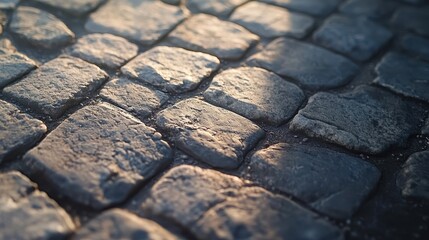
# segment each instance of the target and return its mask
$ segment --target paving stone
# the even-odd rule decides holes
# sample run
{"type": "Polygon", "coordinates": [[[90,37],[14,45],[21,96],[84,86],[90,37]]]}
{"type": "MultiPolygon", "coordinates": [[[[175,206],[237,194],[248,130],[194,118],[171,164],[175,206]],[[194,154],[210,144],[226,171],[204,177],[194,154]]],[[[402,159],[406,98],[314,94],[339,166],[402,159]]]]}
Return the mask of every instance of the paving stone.
{"type": "Polygon", "coordinates": [[[168,92],[181,93],[195,89],[203,79],[211,75],[213,71],[218,69],[220,62],[216,57],[203,53],[194,52],[179,48],[172,47],[158,46],[140,55],[121,68],[122,73],[130,77],[149,84],[168,92]]]}
{"type": "Polygon", "coordinates": [[[318,93],[310,98],[307,106],[298,113],[292,121],[290,127],[293,130],[300,130],[312,137],[316,137],[340,145],[349,149],[370,154],[379,154],[391,147],[401,145],[406,141],[409,136],[414,133],[419,121],[415,113],[419,109],[413,109],[399,97],[386,91],[373,87],[367,86],[357,87],[357,88],[351,92],[340,94],[323,93],[318,93]]]}
{"type": "Polygon", "coordinates": [[[283,36],[289,36],[299,38],[306,36],[314,25],[314,21],[312,18],[302,14],[294,13],[282,8],[258,2],[250,2],[236,9],[230,18],[230,19],[235,22],[241,25],[260,36],[269,38],[283,36]]]}
{"type": "Polygon", "coordinates": [[[98,7],[101,3],[105,2],[107,0],[66,0],[68,1],[60,0],[32,0],[35,1],[40,2],[52,7],[57,8],[68,13],[79,16],[82,15],[86,14],[98,7]]]}
{"type": "Polygon", "coordinates": [[[393,35],[389,30],[371,21],[364,18],[351,18],[339,15],[334,15],[325,22],[313,36],[315,42],[325,47],[341,53],[359,61],[364,61],[369,59],[381,49],[389,40],[393,35]]]}
{"type": "Polygon", "coordinates": [[[410,7],[406,8],[402,8],[396,11],[392,19],[392,23],[397,26],[410,30],[422,35],[429,37],[429,24],[427,24],[429,21],[429,7],[413,8],[410,7]]]}
{"type": "Polygon", "coordinates": [[[169,97],[164,93],[160,91],[150,89],[139,84],[129,80],[125,78],[118,78],[120,79],[115,79],[107,83],[101,91],[100,95],[107,100],[129,112],[135,113],[142,117],[146,117],[152,114],[153,111],[158,108],[162,105],[167,101],[169,97]]]}
{"type": "Polygon", "coordinates": [[[377,66],[376,69],[378,76],[373,82],[402,95],[418,99],[429,102],[429,64],[425,62],[422,62],[398,53],[390,52],[385,56],[377,66]]]}
{"type": "Polygon", "coordinates": [[[425,125],[422,130],[422,134],[429,135],[429,118],[427,118],[426,121],[425,125]]]}
{"type": "Polygon", "coordinates": [[[218,16],[227,17],[234,9],[235,8],[249,0],[187,0],[186,2],[186,6],[193,12],[199,13],[200,12],[218,16]]]}
{"type": "Polygon", "coordinates": [[[215,77],[209,88],[204,93],[204,98],[209,102],[220,107],[225,108],[252,120],[267,122],[274,125],[279,125],[292,118],[305,99],[305,96],[301,89],[295,85],[286,81],[278,76],[261,68],[250,68],[245,67],[241,68],[226,70],[215,77]]]}
{"type": "Polygon", "coordinates": [[[415,55],[424,60],[429,61],[429,40],[418,36],[413,34],[407,34],[400,39],[399,43],[400,47],[409,53],[413,55],[415,55]]]}
{"type": "Polygon", "coordinates": [[[63,122],[54,130],[36,147],[27,153],[24,157],[30,175],[49,183],[58,194],[62,194],[74,202],[97,209],[101,209],[124,201],[134,189],[153,176],[170,162],[172,155],[170,148],[167,143],[161,140],[161,134],[120,109],[106,103],[95,104],[79,110],[63,122]]]}
{"type": "Polygon", "coordinates": [[[220,58],[231,59],[238,59],[242,57],[248,48],[259,40],[259,38],[242,27],[236,24],[230,22],[224,21],[212,16],[204,14],[198,14],[187,20],[176,28],[169,36],[169,41],[177,46],[196,51],[205,52],[216,56],[220,58]]]}
{"type": "Polygon", "coordinates": [[[23,105],[28,106],[34,110],[54,118],[61,116],[67,109],[79,103],[100,87],[108,75],[96,66],[76,58],[72,57],[60,57],[46,63],[39,68],[32,72],[23,79],[14,84],[3,89],[3,94],[10,97],[19,102],[23,105]]]}
{"type": "Polygon", "coordinates": [[[139,42],[146,45],[151,45],[160,39],[176,26],[180,22],[186,17],[183,11],[178,7],[166,4],[156,0],[111,0],[100,8],[95,13],[91,14],[85,25],[86,29],[91,32],[109,33],[127,38],[128,39],[139,42]]]}
{"type": "Polygon", "coordinates": [[[114,209],[104,212],[78,230],[76,234],[70,239],[75,240],[93,239],[114,240],[118,239],[139,240],[145,239],[150,240],[170,240],[179,239],[168,231],[153,221],[146,219],[140,218],[126,211],[118,209],[114,209]]]}
{"type": "Polygon", "coordinates": [[[280,75],[292,78],[299,82],[303,86],[312,89],[326,89],[338,87],[347,83],[353,75],[357,74],[358,67],[348,59],[319,47],[309,44],[286,38],[278,38],[267,45],[265,49],[251,56],[247,61],[247,65],[261,67],[274,72],[280,75]]]}
{"type": "Polygon", "coordinates": [[[249,168],[249,178],[254,181],[259,182],[268,187],[272,187],[284,193],[291,194],[321,213],[337,218],[344,219],[350,218],[354,214],[376,185],[380,177],[380,173],[376,167],[371,164],[354,157],[322,148],[305,146],[293,146],[286,144],[277,144],[259,151],[252,156],[249,168]]]}
{"type": "Polygon", "coordinates": [[[7,38],[3,38],[1,39],[0,40],[0,54],[13,53],[17,51],[15,47],[12,42],[8,39],[7,38]]]}
{"type": "Polygon", "coordinates": [[[181,1],[182,0],[161,0],[164,2],[168,4],[177,5],[179,5],[181,1]]]}
{"type": "Polygon", "coordinates": [[[427,200],[429,199],[429,151],[423,151],[411,155],[403,166],[397,177],[397,182],[402,192],[402,195],[405,197],[427,200]]]}
{"type": "Polygon", "coordinates": [[[0,89],[4,87],[15,80],[21,77],[27,73],[32,70],[37,66],[35,62],[24,55],[17,53],[11,53],[6,51],[8,50],[2,51],[0,48],[0,69],[2,69],[0,72],[0,89]]]}
{"type": "Polygon", "coordinates": [[[0,199],[2,203],[0,210],[0,239],[14,239],[29,240],[36,239],[40,240],[57,239],[64,239],[75,227],[71,219],[64,210],[60,207],[44,193],[35,190],[35,185],[28,178],[17,172],[11,172],[0,174],[0,199]]]}
{"type": "Polygon", "coordinates": [[[137,55],[138,49],[136,45],[129,42],[126,39],[109,34],[89,34],[79,39],[76,44],[71,47],[68,52],[71,55],[82,59],[91,63],[93,63],[99,66],[114,69],[118,68],[124,64],[129,60],[137,55]]]}
{"type": "Polygon", "coordinates": [[[15,8],[17,4],[18,4],[20,0],[0,0],[0,9],[11,9],[15,8]]]}
{"type": "Polygon", "coordinates": [[[307,13],[312,15],[321,16],[325,16],[334,11],[336,7],[341,1],[342,0],[322,0],[324,1],[316,0],[260,0],[263,2],[274,4],[280,6],[285,7],[292,10],[307,13]]]}
{"type": "Polygon", "coordinates": [[[356,17],[366,17],[374,19],[379,19],[385,17],[389,15],[394,11],[395,5],[392,1],[384,0],[347,0],[340,8],[340,12],[345,14],[356,17]]]}
{"type": "Polygon", "coordinates": [[[175,105],[160,112],[155,123],[164,130],[171,132],[174,140],[178,148],[189,154],[199,160],[207,163],[215,167],[228,169],[237,168],[241,163],[246,153],[255,146],[258,141],[263,137],[264,131],[250,121],[234,113],[199,100],[195,99],[188,99],[178,103],[175,105]]]}
{"type": "Polygon", "coordinates": [[[18,8],[14,13],[10,25],[10,30],[19,37],[34,45],[45,48],[55,48],[63,46],[71,42],[74,38],[74,34],[60,19],[49,13],[35,8],[22,6],[18,8]]]}
{"type": "Polygon", "coordinates": [[[36,142],[42,138],[47,129],[43,122],[33,118],[28,115],[23,113],[13,105],[1,100],[0,101],[0,163],[10,154],[19,151],[26,150],[36,143],[36,142]]]}
{"type": "Polygon", "coordinates": [[[146,212],[172,220],[189,229],[199,239],[307,239],[341,239],[341,231],[315,214],[280,196],[272,194],[258,187],[249,187],[238,178],[226,175],[213,170],[204,170],[198,167],[186,166],[179,166],[166,173],[152,188],[148,193],[148,197],[141,205],[140,210],[146,212]]]}

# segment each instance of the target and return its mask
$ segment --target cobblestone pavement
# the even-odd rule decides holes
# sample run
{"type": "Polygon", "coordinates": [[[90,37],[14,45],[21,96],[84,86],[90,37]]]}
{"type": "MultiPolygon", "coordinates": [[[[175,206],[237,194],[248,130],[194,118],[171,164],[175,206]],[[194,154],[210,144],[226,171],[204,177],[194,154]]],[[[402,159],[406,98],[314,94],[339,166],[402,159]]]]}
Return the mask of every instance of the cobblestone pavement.
{"type": "Polygon", "coordinates": [[[290,240],[349,239],[429,239],[429,1],[419,0],[142,0],[0,0],[0,239],[286,239],[290,240]]]}

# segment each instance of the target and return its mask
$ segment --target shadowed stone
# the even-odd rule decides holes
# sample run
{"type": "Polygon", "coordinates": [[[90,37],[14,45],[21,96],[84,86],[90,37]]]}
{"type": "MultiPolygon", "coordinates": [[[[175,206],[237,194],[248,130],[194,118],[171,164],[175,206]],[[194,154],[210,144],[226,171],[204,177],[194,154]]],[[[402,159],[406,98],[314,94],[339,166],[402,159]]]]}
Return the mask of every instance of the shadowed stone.
{"type": "Polygon", "coordinates": [[[168,4],[177,5],[179,5],[181,1],[182,0],[161,0],[164,2],[168,4]]]}
{"type": "Polygon", "coordinates": [[[340,12],[350,16],[359,17],[364,17],[376,19],[382,18],[387,16],[395,9],[395,4],[392,2],[384,0],[347,0],[340,8],[340,12]]]}
{"type": "Polygon", "coordinates": [[[428,119],[427,117],[426,122],[422,129],[422,134],[429,135],[429,117],[428,119]]]}
{"type": "Polygon", "coordinates": [[[429,40],[419,36],[412,34],[408,34],[401,38],[399,42],[400,47],[409,53],[413,55],[415,55],[424,60],[429,61],[429,40]]]}
{"type": "Polygon", "coordinates": [[[35,62],[24,55],[17,53],[10,52],[6,49],[4,52],[1,48],[0,51],[0,89],[4,87],[15,80],[21,77],[33,69],[37,66],[35,62]]]}
{"type": "Polygon", "coordinates": [[[415,8],[410,7],[400,8],[402,9],[397,10],[392,19],[392,24],[415,32],[429,37],[429,7],[415,8]]]}
{"type": "Polygon", "coordinates": [[[79,16],[79,15],[83,15],[93,10],[106,0],[33,0],[38,2],[43,3],[52,7],[57,8],[68,13],[79,16]]]}
{"type": "Polygon", "coordinates": [[[177,103],[177,104],[162,111],[158,114],[156,124],[161,128],[172,133],[173,139],[176,143],[177,147],[199,160],[207,163],[215,167],[230,169],[237,168],[243,160],[245,154],[256,145],[256,143],[264,136],[264,131],[250,121],[234,113],[199,100],[195,99],[188,99],[177,103]]]}
{"type": "Polygon", "coordinates": [[[60,57],[46,63],[36,70],[32,72],[23,79],[14,84],[3,89],[3,94],[12,98],[19,102],[23,105],[28,106],[36,111],[47,115],[53,118],[57,118],[63,114],[67,109],[79,103],[100,87],[108,75],[96,66],[76,58],[72,57],[60,57]]]}
{"type": "Polygon", "coordinates": [[[309,44],[286,38],[278,38],[267,45],[265,49],[253,55],[247,60],[247,64],[251,66],[256,66],[264,68],[283,76],[289,77],[294,79],[307,88],[314,89],[326,89],[338,87],[347,83],[353,75],[357,74],[358,67],[348,59],[319,47],[309,44]]]}
{"type": "Polygon", "coordinates": [[[267,122],[274,125],[279,125],[294,116],[294,115],[305,99],[305,95],[300,88],[293,84],[288,82],[276,75],[263,69],[257,68],[245,68],[232,69],[227,70],[217,75],[213,80],[210,87],[204,93],[204,98],[212,104],[225,108],[252,120],[267,122]]]}
{"type": "Polygon", "coordinates": [[[187,0],[186,2],[186,6],[193,12],[199,13],[200,12],[218,16],[222,16],[225,17],[231,13],[233,9],[240,5],[244,3],[249,0],[187,0]]]}
{"type": "Polygon", "coordinates": [[[0,0],[0,9],[11,9],[15,8],[17,4],[18,4],[20,0],[0,0]]]}
{"type": "Polygon", "coordinates": [[[215,57],[204,53],[194,52],[179,48],[160,46],[152,49],[140,55],[121,68],[122,73],[132,78],[138,79],[139,81],[150,84],[164,91],[176,93],[181,93],[195,89],[203,79],[211,75],[211,73],[219,68],[220,61],[215,57]]]}
{"type": "Polygon", "coordinates": [[[392,52],[386,55],[377,66],[376,69],[378,76],[374,81],[374,83],[378,84],[395,92],[406,96],[429,102],[429,63],[419,61],[398,53],[392,52]]]}
{"type": "Polygon", "coordinates": [[[258,2],[250,2],[236,9],[230,18],[230,19],[235,22],[241,25],[260,36],[269,38],[281,36],[289,36],[299,38],[305,37],[314,24],[314,20],[310,17],[298,13],[294,13],[282,8],[258,2]]]}
{"type": "Polygon", "coordinates": [[[0,164],[6,156],[17,151],[26,150],[36,143],[43,136],[47,129],[43,122],[33,118],[28,115],[23,113],[13,105],[1,100],[0,101],[0,164]]]}
{"type": "Polygon", "coordinates": [[[183,11],[178,7],[162,3],[161,1],[155,0],[111,0],[95,12],[91,14],[85,25],[86,29],[91,32],[109,33],[121,36],[128,39],[139,42],[145,45],[151,45],[168,33],[172,29],[181,21],[185,18],[183,11]]]}
{"type": "Polygon", "coordinates": [[[107,103],[95,104],[79,110],[63,122],[44,139],[38,146],[27,153],[24,158],[27,163],[27,169],[32,176],[48,182],[58,194],[63,194],[72,201],[97,209],[101,209],[124,201],[132,191],[142,183],[156,174],[169,163],[172,157],[171,150],[167,143],[161,140],[161,135],[153,129],[146,126],[138,120],[125,112],[107,103]]]}
{"type": "Polygon", "coordinates": [[[398,175],[397,182],[398,186],[402,191],[402,195],[405,197],[422,199],[423,200],[429,200],[429,151],[425,151],[412,154],[405,163],[402,168],[398,175]]]}
{"type": "Polygon", "coordinates": [[[351,150],[372,154],[379,154],[394,146],[402,145],[410,135],[416,132],[415,128],[419,122],[413,109],[399,97],[386,91],[373,87],[365,86],[361,86],[350,92],[339,94],[323,93],[318,93],[310,98],[307,106],[298,113],[292,121],[290,127],[293,130],[300,130],[312,137],[316,137],[342,146],[351,150]]]}
{"type": "Polygon", "coordinates": [[[307,13],[312,15],[321,16],[325,16],[334,11],[336,7],[341,1],[342,0],[322,0],[324,1],[318,0],[262,0],[262,2],[273,4],[280,6],[285,7],[292,10],[307,13]]]}
{"type": "Polygon", "coordinates": [[[248,48],[259,40],[259,38],[242,27],[236,24],[230,22],[224,21],[212,16],[204,14],[199,14],[190,18],[180,25],[169,35],[168,40],[175,45],[191,50],[205,52],[216,56],[220,58],[231,59],[238,59],[242,57],[248,48]]]}
{"type": "Polygon", "coordinates": [[[71,42],[74,38],[74,33],[60,20],[50,13],[31,7],[21,6],[14,13],[10,25],[10,30],[19,37],[32,44],[38,46],[45,48],[55,48],[63,46],[71,42]]]}
{"type": "Polygon", "coordinates": [[[305,146],[292,146],[285,144],[276,144],[266,149],[260,150],[253,155],[250,162],[248,175],[251,180],[259,182],[268,187],[272,187],[284,193],[291,194],[312,207],[316,210],[332,217],[343,219],[350,218],[356,211],[376,185],[380,177],[380,173],[376,167],[366,162],[354,157],[344,154],[321,148],[305,146]]]}

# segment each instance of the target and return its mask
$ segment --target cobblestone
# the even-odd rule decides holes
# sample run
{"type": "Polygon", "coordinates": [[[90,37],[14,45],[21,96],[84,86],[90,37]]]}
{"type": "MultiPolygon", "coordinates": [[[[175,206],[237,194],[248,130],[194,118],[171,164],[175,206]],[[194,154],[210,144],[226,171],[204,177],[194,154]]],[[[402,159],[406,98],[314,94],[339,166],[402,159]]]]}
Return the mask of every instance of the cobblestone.
{"type": "Polygon", "coordinates": [[[188,0],[186,1],[186,5],[192,12],[201,13],[205,13],[213,15],[226,17],[227,16],[231,13],[233,9],[240,5],[244,3],[249,0],[188,0]]]}
{"type": "Polygon", "coordinates": [[[422,134],[429,135],[429,118],[427,118],[425,124],[422,129],[422,134]]]}
{"type": "Polygon", "coordinates": [[[413,34],[408,34],[401,38],[399,43],[400,47],[409,53],[415,55],[424,60],[429,61],[429,40],[426,39],[413,34]]]}
{"type": "Polygon", "coordinates": [[[16,6],[19,2],[19,0],[0,0],[0,9],[12,9],[16,7],[16,6]]]}
{"type": "Polygon", "coordinates": [[[60,0],[32,0],[35,1],[40,2],[52,7],[57,8],[70,14],[79,16],[82,15],[86,14],[93,10],[102,3],[106,1],[107,0],[66,0],[68,1],[60,0]]]}
{"type": "Polygon", "coordinates": [[[429,37],[429,25],[427,24],[429,21],[429,7],[421,8],[414,8],[408,7],[406,8],[402,8],[398,10],[394,15],[392,19],[392,24],[396,25],[405,29],[410,30],[423,35],[429,37]]]}
{"type": "Polygon", "coordinates": [[[340,11],[345,14],[356,17],[365,17],[375,19],[379,19],[388,16],[392,13],[395,8],[395,4],[393,1],[383,0],[348,0],[340,7],[340,11]]]}
{"type": "Polygon", "coordinates": [[[3,51],[0,47],[0,68],[2,69],[0,72],[0,89],[26,74],[32,70],[37,66],[35,62],[26,56],[19,53],[10,53],[7,49],[3,51]]]}
{"type": "Polygon", "coordinates": [[[399,172],[397,181],[399,186],[402,190],[402,195],[406,197],[413,198],[419,198],[425,200],[429,200],[429,179],[428,175],[429,171],[429,151],[420,152],[412,154],[403,166],[402,170],[399,172]]]}
{"type": "Polygon", "coordinates": [[[341,1],[342,0],[326,0],[322,1],[318,0],[261,0],[264,2],[273,4],[288,8],[292,10],[307,13],[312,15],[321,16],[325,16],[332,12],[341,1]]]}

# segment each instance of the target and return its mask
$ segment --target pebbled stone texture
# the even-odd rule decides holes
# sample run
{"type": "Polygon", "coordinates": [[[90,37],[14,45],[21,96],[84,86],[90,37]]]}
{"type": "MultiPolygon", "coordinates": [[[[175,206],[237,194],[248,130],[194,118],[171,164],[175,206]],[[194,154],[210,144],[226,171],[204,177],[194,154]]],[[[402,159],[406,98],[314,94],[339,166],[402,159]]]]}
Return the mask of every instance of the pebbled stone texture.
{"type": "Polygon", "coordinates": [[[216,76],[208,89],[204,93],[204,98],[209,102],[213,104],[232,111],[245,117],[252,120],[266,122],[275,125],[279,125],[292,118],[306,98],[301,89],[295,85],[286,81],[278,76],[261,68],[250,68],[244,67],[242,68],[226,70],[216,76]]]}
{"type": "Polygon", "coordinates": [[[74,38],[74,33],[59,19],[50,13],[31,7],[22,6],[16,9],[12,17],[10,25],[10,30],[20,38],[34,45],[45,48],[54,48],[61,47],[70,43],[74,38]]]}
{"type": "Polygon", "coordinates": [[[89,62],[97,65],[101,67],[106,67],[112,69],[118,68],[124,64],[129,60],[137,55],[138,50],[138,46],[127,41],[126,39],[109,34],[91,34],[83,37],[78,40],[76,44],[71,47],[67,52],[71,55],[82,59],[89,62]]]}
{"type": "Polygon", "coordinates": [[[230,18],[230,19],[262,37],[270,38],[282,36],[289,36],[297,38],[302,38],[307,35],[315,23],[312,18],[302,14],[294,13],[282,8],[258,2],[250,2],[236,9],[230,18]]]}
{"type": "Polygon", "coordinates": [[[429,63],[421,62],[401,54],[393,52],[391,52],[386,55],[376,67],[376,71],[379,76],[373,82],[395,92],[406,96],[429,102],[429,63]]]}
{"type": "Polygon", "coordinates": [[[40,2],[52,7],[57,8],[70,14],[80,16],[80,15],[84,15],[88,13],[96,8],[102,3],[106,1],[107,0],[53,0],[32,0],[35,1],[40,2]]]}
{"type": "Polygon", "coordinates": [[[0,89],[26,74],[32,70],[37,67],[36,63],[23,54],[10,52],[8,50],[4,50],[0,49],[0,89]]]}
{"type": "Polygon", "coordinates": [[[216,57],[203,53],[194,52],[179,48],[160,46],[152,49],[140,55],[121,68],[122,73],[129,77],[137,79],[142,82],[150,84],[166,92],[179,93],[190,91],[196,88],[204,78],[209,76],[218,69],[220,62],[216,57]]]}
{"type": "Polygon", "coordinates": [[[19,2],[19,0],[0,0],[0,9],[12,9],[16,7],[16,6],[19,2]]]}
{"type": "Polygon", "coordinates": [[[130,40],[136,41],[146,45],[151,45],[160,39],[170,31],[185,18],[184,12],[179,8],[171,5],[165,4],[157,0],[111,0],[95,12],[91,14],[85,25],[86,29],[91,32],[108,33],[115,35],[121,36],[130,40]]]}
{"type": "Polygon", "coordinates": [[[415,128],[419,121],[410,106],[400,98],[386,91],[373,87],[365,86],[361,86],[350,92],[340,94],[324,93],[326,92],[318,93],[310,98],[307,106],[298,113],[291,122],[290,128],[293,130],[300,130],[312,137],[316,137],[342,146],[351,150],[372,154],[379,154],[394,146],[402,145],[410,135],[416,132],[415,128]]]}
{"type": "Polygon", "coordinates": [[[259,38],[242,27],[234,23],[221,20],[213,16],[202,14],[198,14],[187,20],[176,28],[173,32],[169,34],[168,40],[174,45],[191,50],[205,52],[216,56],[220,58],[231,59],[237,59],[241,58],[249,47],[257,42],[259,38]]]}
{"type": "Polygon", "coordinates": [[[102,209],[121,202],[125,200],[133,190],[156,174],[172,160],[172,153],[167,143],[161,140],[161,135],[152,128],[148,127],[135,118],[123,111],[107,103],[101,103],[85,107],[79,110],[63,122],[54,130],[35,148],[30,151],[24,156],[29,174],[50,184],[58,194],[63,194],[72,201],[97,209],[102,209]]]}
{"type": "Polygon", "coordinates": [[[424,60],[429,61],[429,40],[419,36],[412,34],[407,34],[401,38],[399,42],[399,46],[404,50],[413,55],[415,55],[424,60]]]}
{"type": "Polygon", "coordinates": [[[160,112],[157,116],[156,125],[162,129],[170,132],[178,148],[189,154],[199,160],[218,168],[232,169],[238,167],[243,160],[245,154],[256,145],[256,144],[264,135],[264,131],[250,121],[234,113],[199,100],[195,99],[187,99],[176,104],[160,112]]]}
{"type": "Polygon", "coordinates": [[[398,175],[397,179],[397,183],[399,187],[402,191],[402,195],[405,197],[425,200],[429,200],[429,151],[424,151],[412,154],[405,163],[402,168],[398,175]]]}
{"type": "Polygon", "coordinates": [[[395,8],[396,4],[391,1],[385,0],[349,0],[342,4],[340,8],[341,13],[355,17],[365,17],[373,19],[378,19],[383,18],[388,16],[392,13],[395,8]]]}
{"type": "Polygon", "coordinates": [[[107,74],[96,66],[73,57],[60,57],[46,63],[36,70],[32,72],[23,79],[14,84],[3,89],[3,94],[14,99],[23,105],[28,106],[34,110],[54,118],[60,117],[66,110],[82,101],[101,86],[101,84],[106,80],[107,74]]]}
{"type": "Polygon", "coordinates": [[[336,7],[342,0],[322,0],[324,1],[318,0],[262,0],[260,1],[280,6],[296,11],[306,13],[317,16],[325,16],[334,11],[336,7]]]}
{"type": "Polygon", "coordinates": [[[327,20],[318,30],[313,36],[315,42],[325,47],[346,55],[358,61],[364,61],[369,59],[377,53],[388,41],[393,35],[390,31],[378,24],[363,18],[352,18],[339,15],[334,15],[327,20]]]}
{"type": "Polygon", "coordinates": [[[286,144],[277,144],[256,152],[252,157],[249,166],[248,176],[253,181],[261,183],[265,186],[274,188],[284,193],[290,194],[309,205],[314,209],[322,213],[336,218],[343,219],[351,218],[376,185],[380,177],[380,173],[376,167],[371,164],[354,157],[322,148],[305,146],[293,146],[286,144]]]}
{"type": "Polygon", "coordinates": [[[429,24],[427,24],[429,21],[429,7],[417,8],[411,7],[402,8],[397,10],[392,19],[392,24],[405,29],[413,31],[424,36],[429,37],[429,24]]]}
{"type": "Polygon", "coordinates": [[[64,210],[60,207],[44,193],[34,189],[36,186],[27,178],[18,172],[14,171],[0,174],[0,200],[2,204],[0,208],[0,239],[14,239],[27,240],[38,239],[42,240],[55,239],[64,239],[75,227],[71,219],[64,210]]]}
{"type": "Polygon", "coordinates": [[[43,122],[33,118],[27,114],[23,113],[13,105],[2,100],[0,100],[0,163],[10,154],[24,150],[26,150],[39,141],[47,130],[47,129],[43,122]]]}
{"type": "Polygon", "coordinates": [[[253,55],[247,59],[247,65],[261,67],[274,72],[280,75],[292,78],[304,87],[311,89],[328,89],[338,87],[347,83],[353,75],[357,74],[358,67],[348,59],[319,47],[309,44],[286,38],[278,38],[266,46],[264,50],[253,55]]]}
{"type": "Polygon", "coordinates": [[[187,0],[186,3],[187,8],[196,13],[205,13],[217,16],[225,17],[229,15],[233,10],[235,8],[249,0],[187,0]]]}

